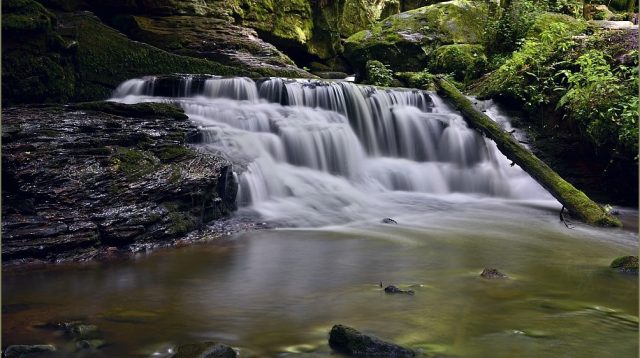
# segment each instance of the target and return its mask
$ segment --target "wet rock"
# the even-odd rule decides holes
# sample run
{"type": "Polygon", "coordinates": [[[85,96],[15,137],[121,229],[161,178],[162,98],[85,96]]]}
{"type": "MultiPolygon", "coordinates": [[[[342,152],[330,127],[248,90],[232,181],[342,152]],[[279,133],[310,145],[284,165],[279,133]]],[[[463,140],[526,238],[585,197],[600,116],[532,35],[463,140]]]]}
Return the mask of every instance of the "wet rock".
{"type": "Polygon", "coordinates": [[[349,76],[348,74],[343,72],[327,71],[323,71],[319,72],[311,72],[315,75],[321,78],[326,79],[343,79],[349,76]]]}
{"type": "Polygon", "coordinates": [[[398,223],[394,220],[390,218],[385,218],[381,220],[381,223],[388,224],[396,224],[398,223]]]}
{"type": "Polygon", "coordinates": [[[49,345],[12,345],[7,347],[4,353],[4,358],[27,358],[46,357],[52,355],[56,350],[55,346],[49,345]]]}
{"type": "Polygon", "coordinates": [[[83,340],[87,340],[100,338],[101,334],[97,326],[93,325],[85,324],[74,324],[67,328],[66,332],[68,336],[78,341],[83,340]]]}
{"type": "Polygon", "coordinates": [[[413,357],[416,355],[414,351],[394,344],[383,341],[376,337],[364,334],[353,328],[341,325],[334,325],[330,331],[329,340],[329,344],[332,349],[339,352],[350,356],[361,357],[370,357],[374,356],[385,357],[413,357]]]}
{"type": "Polygon", "coordinates": [[[493,268],[485,268],[480,275],[482,277],[488,279],[504,279],[508,278],[508,276],[498,271],[497,269],[493,268]]]}
{"type": "Polygon", "coordinates": [[[195,151],[186,146],[187,138],[197,135],[197,129],[178,108],[164,104],[127,105],[110,103],[91,102],[63,107],[3,108],[2,144],[2,207],[3,265],[39,260],[47,262],[92,259],[100,255],[111,256],[120,249],[125,252],[129,246],[167,245],[195,229],[234,210],[237,186],[229,163],[219,158],[195,151]]]}
{"type": "Polygon", "coordinates": [[[403,290],[393,285],[390,285],[384,288],[384,292],[390,294],[406,294],[413,295],[415,292],[412,290],[403,290]]]}
{"type": "Polygon", "coordinates": [[[634,274],[638,274],[638,269],[639,263],[638,256],[623,256],[615,259],[611,262],[610,267],[611,268],[615,269],[620,272],[634,274]]]}
{"type": "Polygon", "coordinates": [[[88,340],[83,340],[76,342],[76,347],[79,349],[99,349],[105,346],[106,344],[107,343],[103,340],[99,339],[92,339],[88,340]]]}
{"type": "Polygon", "coordinates": [[[179,346],[172,358],[235,358],[237,355],[235,351],[229,346],[215,342],[202,342],[200,343],[188,344],[179,346]]]}

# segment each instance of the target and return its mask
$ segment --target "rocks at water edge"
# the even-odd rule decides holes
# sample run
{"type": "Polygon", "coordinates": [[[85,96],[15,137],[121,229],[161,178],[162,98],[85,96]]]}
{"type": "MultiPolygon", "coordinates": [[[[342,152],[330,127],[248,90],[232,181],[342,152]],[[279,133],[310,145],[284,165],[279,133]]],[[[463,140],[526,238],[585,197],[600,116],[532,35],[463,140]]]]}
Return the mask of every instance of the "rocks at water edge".
{"type": "Polygon", "coordinates": [[[237,187],[230,164],[221,158],[193,150],[186,145],[188,139],[197,136],[197,129],[180,109],[166,104],[150,103],[131,105],[106,102],[92,102],[65,107],[57,106],[32,108],[20,107],[2,109],[2,254],[3,264],[91,259],[116,249],[126,252],[139,245],[168,245],[195,229],[234,210],[237,187]]]}
{"type": "Polygon", "coordinates": [[[170,358],[233,358],[237,357],[236,352],[229,346],[216,342],[202,342],[200,343],[188,344],[179,346],[176,351],[176,353],[170,358]]]}
{"type": "Polygon", "coordinates": [[[388,285],[390,286],[385,287],[384,292],[390,294],[403,294],[414,295],[415,292],[412,290],[403,290],[393,285],[388,285]]]}
{"type": "Polygon", "coordinates": [[[508,276],[498,271],[497,269],[493,268],[485,268],[480,275],[482,277],[486,279],[504,279],[508,278],[508,276]]]}
{"type": "Polygon", "coordinates": [[[332,327],[329,337],[329,344],[332,349],[336,351],[350,356],[361,357],[369,357],[373,356],[382,357],[413,357],[417,354],[413,350],[391,343],[383,341],[376,337],[365,334],[353,328],[338,324],[332,327]]]}
{"type": "Polygon", "coordinates": [[[623,256],[615,259],[611,262],[610,267],[611,268],[615,269],[620,272],[632,274],[638,274],[638,270],[639,262],[638,256],[623,256]]]}
{"type": "Polygon", "coordinates": [[[53,354],[57,349],[52,345],[12,345],[7,347],[4,353],[3,357],[8,358],[26,358],[47,357],[53,354]]]}

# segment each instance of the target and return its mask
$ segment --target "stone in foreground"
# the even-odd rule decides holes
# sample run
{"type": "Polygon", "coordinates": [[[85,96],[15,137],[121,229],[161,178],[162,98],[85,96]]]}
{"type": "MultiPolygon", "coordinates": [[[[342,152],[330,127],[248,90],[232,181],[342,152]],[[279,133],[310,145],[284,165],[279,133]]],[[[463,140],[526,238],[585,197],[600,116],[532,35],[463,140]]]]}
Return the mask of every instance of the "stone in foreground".
{"type": "Polygon", "coordinates": [[[332,327],[329,338],[329,344],[332,349],[339,352],[350,356],[359,357],[413,357],[416,355],[414,351],[391,343],[385,342],[373,336],[366,335],[353,328],[338,324],[332,327]]]}
{"type": "Polygon", "coordinates": [[[237,355],[235,351],[229,346],[215,342],[200,342],[202,343],[187,344],[178,347],[176,353],[172,358],[235,358],[237,355]]]}
{"type": "Polygon", "coordinates": [[[638,269],[639,263],[638,256],[622,256],[614,259],[610,265],[610,269],[611,268],[615,269],[620,272],[634,274],[638,274],[638,269]]]}
{"type": "Polygon", "coordinates": [[[482,277],[488,279],[504,279],[508,278],[508,276],[498,271],[497,269],[493,268],[485,268],[480,275],[482,277]]]}
{"type": "Polygon", "coordinates": [[[404,294],[413,295],[415,292],[412,290],[403,290],[393,285],[388,285],[390,286],[385,287],[384,292],[390,294],[404,294]]]}
{"type": "Polygon", "coordinates": [[[56,351],[55,347],[51,345],[10,345],[5,351],[3,356],[7,358],[34,357],[46,357],[50,355],[56,351]]]}

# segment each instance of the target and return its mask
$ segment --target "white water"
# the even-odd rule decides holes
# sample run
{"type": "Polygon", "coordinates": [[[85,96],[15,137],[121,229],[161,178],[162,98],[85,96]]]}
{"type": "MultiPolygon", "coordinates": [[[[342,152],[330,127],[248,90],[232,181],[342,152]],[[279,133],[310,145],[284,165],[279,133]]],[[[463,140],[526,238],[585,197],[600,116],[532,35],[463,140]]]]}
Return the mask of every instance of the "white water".
{"type": "Polygon", "coordinates": [[[238,200],[241,207],[256,211],[268,220],[299,227],[332,225],[356,221],[406,217],[431,210],[439,210],[480,200],[531,201],[545,201],[547,205],[558,205],[551,196],[518,167],[513,165],[498,151],[495,144],[469,129],[463,119],[434,94],[422,91],[401,89],[383,89],[341,82],[271,79],[257,83],[247,78],[209,78],[198,89],[194,89],[193,80],[187,76],[175,92],[186,97],[154,97],[155,77],[130,80],[120,85],[111,100],[127,103],[161,101],[179,104],[204,133],[201,148],[222,154],[236,165],[240,185],[238,200]]]}

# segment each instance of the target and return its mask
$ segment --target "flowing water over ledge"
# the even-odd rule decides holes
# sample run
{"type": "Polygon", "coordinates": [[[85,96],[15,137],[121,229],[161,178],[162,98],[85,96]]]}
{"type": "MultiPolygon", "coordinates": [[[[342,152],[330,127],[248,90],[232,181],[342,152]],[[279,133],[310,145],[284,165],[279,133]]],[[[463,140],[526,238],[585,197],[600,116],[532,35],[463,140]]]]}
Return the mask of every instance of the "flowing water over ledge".
{"type": "MultiPolygon", "coordinates": [[[[204,131],[199,148],[222,153],[235,163],[241,187],[239,215],[255,211],[266,220],[291,228],[244,233],[218,243],[164,251],[133,261],[56,268],[52,270],[17,272],[3,275],[3,343],[61,343],[47,331],[31,327],[36,322],[81,318],[100,327],[110,345],[94,356],[147,357],[183,343],[216,339],[240,349],[241,356],[269,357],[309,351],[323,357],[330,354],[326,338],[332,324],[343,323],[410,347],[465,357],[636,357],[638,352],[638,279],[606,269],[613,257],[637,253],[637,234],[628,231],[599,229],[578,225],[570,230],[558,221],[559,204],[496,150],[495,145],[469,130],[462,119],[433,94],[407,90],[386,90],[343,83],[306,82],[271,79],[255,83],[249,79],[187,78],[168,89],[154,78],[126,81],[113,96],[122,102],[165,101],[179,104],[204,131]],[[413,296],[385,295],[377,284],[381,281],[417,291],[413,296]],[[508,280],[492,281],[477,277],[484,267],[495,267],[512,277],[508,280]],[[382,217],[393,217],[399,225],[380,224],[382,217]]],[[[506,120],[492,110],[496,120],[506,120]]]]}

